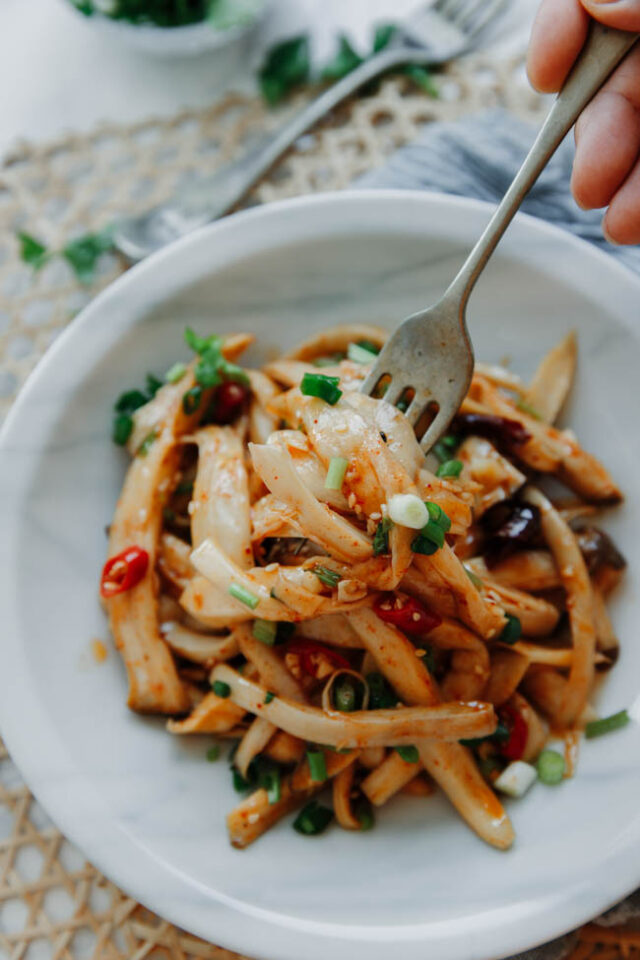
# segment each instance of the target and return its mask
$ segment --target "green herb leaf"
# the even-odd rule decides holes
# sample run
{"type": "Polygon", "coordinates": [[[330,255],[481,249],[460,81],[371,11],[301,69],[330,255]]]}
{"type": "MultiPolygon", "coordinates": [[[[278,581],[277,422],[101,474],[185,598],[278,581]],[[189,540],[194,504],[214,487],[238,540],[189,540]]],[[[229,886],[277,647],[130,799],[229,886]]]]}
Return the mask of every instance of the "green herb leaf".
{"type": "Polygon", "coordinates": [[[362,63],[363,59],[354,49],[346,36],[341,34],[338,41],[338,48],[332,59],[325,65],[321,73],[322,80],[337,81],[348,74],[362,63]]]}
{"type": "Polygon", "coordinates": [[[47,261],[50,257],[47,247],[31,235],[21,230],[17,235],[20,245],[20,254],[22,261],[32,266],[35,270],[39,270],[47,261]]]}
{"type": "Polygon", "coordinates": [[[331,569],[321,565],[316,565],[312,571],[324,585],[332,589],[336,587],[342,578],[340,574],[331,569]]]}
{"type": "Polygon", "coordinates": [[[393,521],[388,517],[383,517],[377,526],[373,539],[373,552],[375,556],[388,553],[389,551],[389,534],[393,526],[393,521]]]}
{"type": "Polygon", "coordinates": [[[151,373],[148,373],[146,377],[146,387],[147,393],[150,399],[154,397],[157,392],[163,385],[163,381],[151,373]]]}
{"type": "Polygon", "coordinates": [[[266,696],[265,694],[264,704],[267,705],[273,701],[276,697],[275,693],[271,691],[267,691],[266,696]]]}
{"type": "Polygon", "coordinates": [[[375,30],[373,44],[373,54],[377,53],[387,47],[394,36],[397,32],[397,26],[390,23],[378,25],[375,30]]]}
{"type": "Polygon", "coordinates": [[[108,227],[97,233],[88,233],[66,244],[62,251],[62,255],[71,266],[78,280],[83,284],[89,284],[94,281],[97,262],[101,255],[113,249],[113,227],[108,227]]]}
{"type": "Polygon", "coordinates": [[[431,97],[435,99],[439,98],[439,88],[435,83],[431,74],[425,67],[409,64],[404,67],[402,72],[410,78],[416,86],[431,97]]]}
{"type": "Polygon", "coordinates": [[[113,442],[121,446],[125,446],[132,432],[134,424],[133,418],[128,414],[119,414],[114,418],[112,432],[112,438],[113,442]]]}
{"type": "Polygon", "coordinates": [[[122,393],[115,403],[114,408],[117,413],[126,413],[131,414],[148,402],[148,398],[146,394],[139,390],[135,389],[122,393]]]}
{"type": "Polygon", "coordinates": [[[223,340],[219,335],[213,334],[207,337],[201,337],[190,328],[186,327],[184,334],[184,339],[187,345],[196,353],[201,355],[211,350],[221,351],[223,340]]]}
{"type": "Polygon", "coordinates": [[[309,40],[308,35],[299,35],[280,42],[270,49],[259,72],[258,78],[260,87],[265,100],[272,106],[277,104],[295,87],[308,81],[310,74],[310,63],[309,40]]]}

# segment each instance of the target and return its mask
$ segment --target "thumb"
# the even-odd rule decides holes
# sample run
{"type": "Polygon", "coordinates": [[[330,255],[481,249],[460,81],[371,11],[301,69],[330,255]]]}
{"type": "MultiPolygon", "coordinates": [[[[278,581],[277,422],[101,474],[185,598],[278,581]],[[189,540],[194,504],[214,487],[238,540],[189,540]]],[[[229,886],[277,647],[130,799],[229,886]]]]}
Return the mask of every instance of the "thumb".
{"type": "Polygon", "coordinates": [[[640,0],[581,0],[582,5],[591,16],[605,25],[628,31],[640,32],[640,0]]]}

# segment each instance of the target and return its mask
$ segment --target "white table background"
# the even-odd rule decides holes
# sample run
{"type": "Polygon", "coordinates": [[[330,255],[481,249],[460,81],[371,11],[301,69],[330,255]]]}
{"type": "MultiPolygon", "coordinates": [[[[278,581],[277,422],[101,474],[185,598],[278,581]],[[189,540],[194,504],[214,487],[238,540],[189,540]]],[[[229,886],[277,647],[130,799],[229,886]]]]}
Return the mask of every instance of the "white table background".
{"type": "MultiPolygon", "coordinates": [[[[103,35],[62,0],[0,0],[0,157],[17,141],[23,139],[38,142],[54,138],[68,131],[88,131],[101,121],[132,122],[152,116],[169,116],[184,107],[206,107],[229,89],[252,89],[254,71],[264,49],[277,38],[304,30],[311,30],[315,55],[320,59],[329,55],[337,32],[344,29],[363,50],[370,44],[371,24],[377,20],[395,21],[416,6],[416,0],[272,0],[272,12],[259,36],[192,60],[159,59],[141,54],[103,35]]],[[[537,0],[511,0],[508,13],[487,40],[498,54],[508,49],[524,49],[537,0]]]]}

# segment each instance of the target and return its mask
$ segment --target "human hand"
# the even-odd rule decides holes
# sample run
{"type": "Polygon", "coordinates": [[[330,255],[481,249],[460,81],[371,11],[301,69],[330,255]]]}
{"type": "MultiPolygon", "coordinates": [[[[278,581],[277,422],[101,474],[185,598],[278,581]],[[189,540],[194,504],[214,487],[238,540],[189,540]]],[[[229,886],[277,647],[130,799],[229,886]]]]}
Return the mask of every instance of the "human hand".
{"type": "MultiPolygon", "coordinates": [[[[582,113],[575,127],[576,148],[571,185],[575,200],[583,209],[607,208],[603,222],[604,235],[615,244],[640,244],[640,44],[637,44],[582,113]]],[[[590,16],[609,26],[640,33],[640,0],[542,0],[532,31],[527,64],[529,79],[534,87],[543,92],[555,92],[561,88],[586,39],[590,16]]]]}

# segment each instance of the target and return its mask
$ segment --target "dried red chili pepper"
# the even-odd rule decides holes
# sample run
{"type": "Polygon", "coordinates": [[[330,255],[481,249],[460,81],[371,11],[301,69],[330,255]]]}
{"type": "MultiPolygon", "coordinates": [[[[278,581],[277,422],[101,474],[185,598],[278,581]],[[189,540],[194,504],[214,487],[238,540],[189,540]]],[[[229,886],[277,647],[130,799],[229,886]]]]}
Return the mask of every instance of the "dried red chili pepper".
{"type": "Polygon", "coordinates": [[[147,571],[149,562],[149,556],[146,550],[134,545],[127,548],[117,555],[109,559],[105,564],[102,572],[100,588],[101,597],[108,599],[118,594],[128,591],[138,584],[144,577],[147,571]]]}

